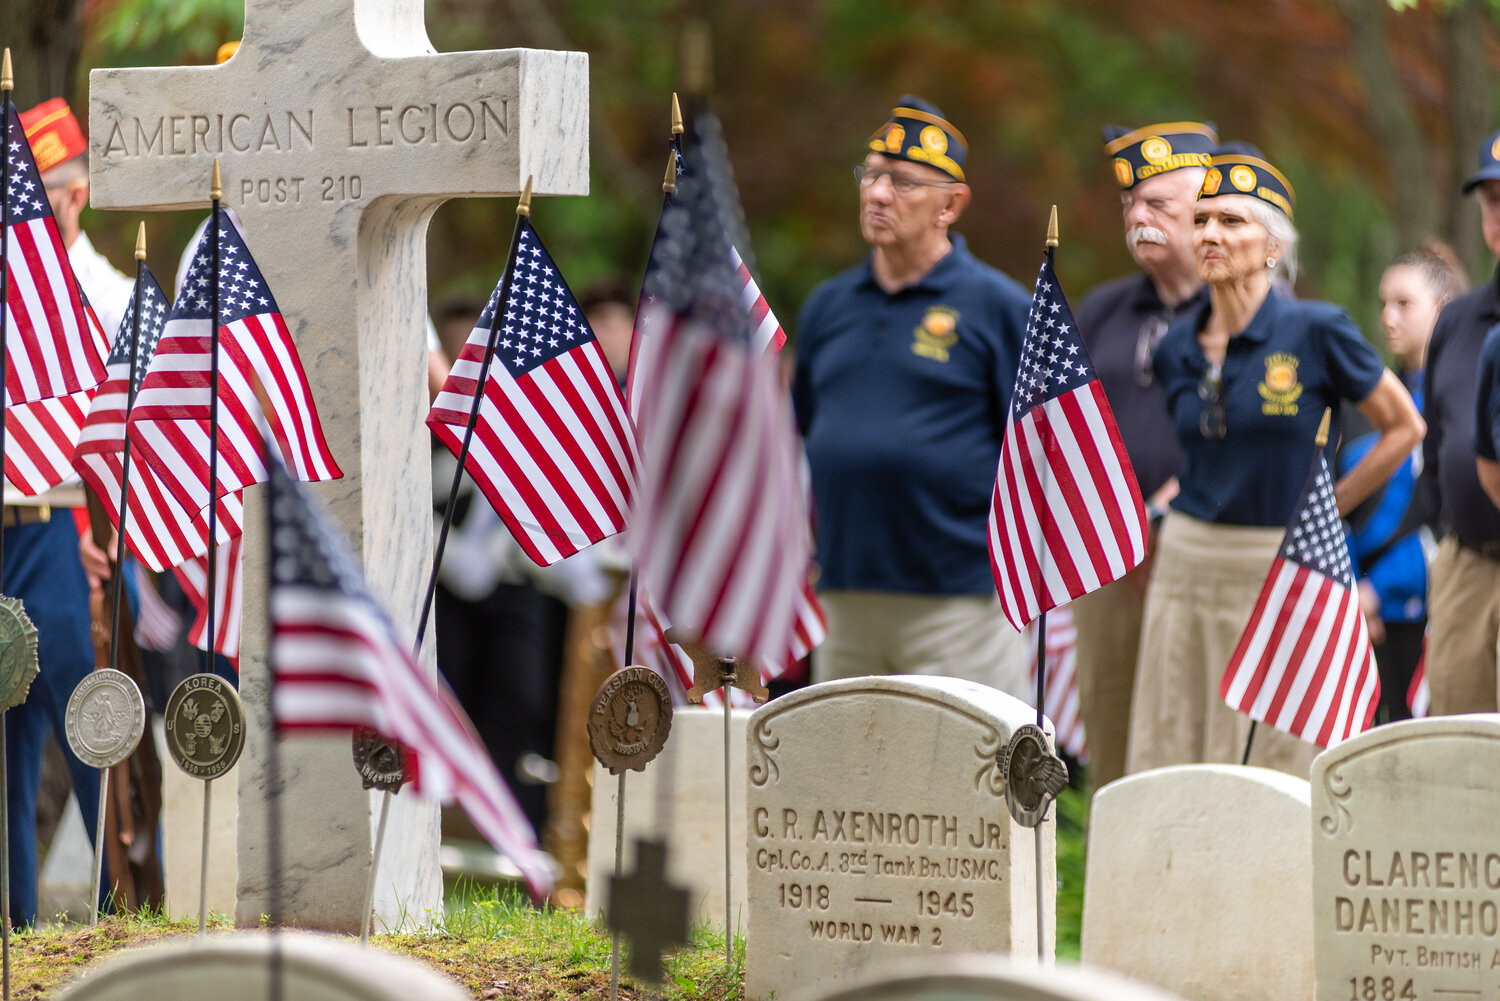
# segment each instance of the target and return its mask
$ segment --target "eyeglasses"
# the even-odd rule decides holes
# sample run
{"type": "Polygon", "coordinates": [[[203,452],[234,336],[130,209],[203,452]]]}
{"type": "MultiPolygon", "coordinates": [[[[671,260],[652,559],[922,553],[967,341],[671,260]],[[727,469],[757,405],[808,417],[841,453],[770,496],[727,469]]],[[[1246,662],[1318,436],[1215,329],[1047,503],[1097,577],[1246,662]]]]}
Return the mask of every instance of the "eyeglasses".
{"type": "Polygon", "coordinates": [[[1169,326],[1168,318],[1160,315],[1154,315],[1147,318],[1140,327],[1135,350],[1135,368],[1138,385],[1142,388],[1149,388],[1152,384],[1154,376],[1152,361],[1156,348],[1169,326]]]}
{"type": "Polygon", "coordinates": [[[1212,363],[1204,373],[1198,387],[1198,395],[1205,403],[1200,418],[1200,431],[1205,439],[1221,440],[1227,436],[1223,392],[1222,367],[1220,363],[1212,363]]]}
{"type": "Polygon", "coordinates": [[[859,187],[864,188],[872,187],[882,178],[889,178],[893,189],[898,195],[909,195],[919,188],[946,186],[957,182],[944,180],[925,180],[899,174],[889,169],[872,168],[862,163],[853,167],[853,175],[859,187]]]}

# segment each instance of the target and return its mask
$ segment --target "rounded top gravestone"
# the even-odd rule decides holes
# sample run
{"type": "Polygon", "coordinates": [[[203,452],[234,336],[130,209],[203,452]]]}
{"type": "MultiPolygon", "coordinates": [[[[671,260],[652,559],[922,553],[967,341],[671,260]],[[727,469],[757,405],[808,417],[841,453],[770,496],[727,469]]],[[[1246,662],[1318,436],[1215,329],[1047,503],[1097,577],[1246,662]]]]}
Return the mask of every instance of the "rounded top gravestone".
{"type": "Polygon", "coordinates": [[[283,974],[281,998],[287,1001],[462,1001],[469,996],[458,984],[418,962],[332,937],[285,931],[272,935],[262,932],[238,933],[130,951],[109,960],[59,993],[60,1001],[136,1001],[147,996],[155,1001],[261,1001],[269,996],[270,959],[273,948],[279,950],[283,974]]]}
{"type": "Polygon", "coordinates": [[[911,960],[870,975],[833,992],[798,995],[794,1001],[1183,1001],[1180,997],[1107,971],[1072,967],[1047,967],[1023,966],[1001,957],[959,954],[911,960]]]}

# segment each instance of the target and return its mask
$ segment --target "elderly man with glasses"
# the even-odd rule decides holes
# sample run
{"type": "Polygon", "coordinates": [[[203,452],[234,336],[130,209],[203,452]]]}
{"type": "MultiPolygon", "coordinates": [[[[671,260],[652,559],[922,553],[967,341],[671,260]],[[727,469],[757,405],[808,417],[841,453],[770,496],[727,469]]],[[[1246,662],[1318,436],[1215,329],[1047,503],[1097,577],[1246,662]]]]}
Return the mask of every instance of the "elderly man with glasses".
{"type": "Polygon", "coordinates": [[[855,167],[861,234],[872,249],[863,262],[818,286],[798,318],[794,401],[811,468],[822,600],[829,619],[827,639],[814,656],[814,680],[906,673],[962,677],[1027,698],[1025,639],[1003,619],[989,568],[986,521],[1030,297],[1018,284],[971,256],[962,237],[950,231],[971,200],[966,175],[967,141],[936,107],[906,95],[865,145],[864,161],[855,167]]]}
{"type": "MultiPolygon", "coordinates": [[[[1158,343],[1175,317],[1201,304],[1207,293],[1193,261],[1192,226],[1196,197],[1218,140],[1213,125],[1188,121],[1147,125],[1133,130],[1106,125],[1104,150],[1119,185],[1126,246],[1140,271],[1097,287],[1084,298],[1076,318],[1110,404],[1149,511],[1153,532],[1174,491],[1181,455],[1151,362],[1158,343]]],[[[1140,629],[1151,562],[1149,558],[1123,579],[1074,601],[1080,707],[1088,745],[1090,786],[1094,791],[1123,776],[1140,629]]]]}

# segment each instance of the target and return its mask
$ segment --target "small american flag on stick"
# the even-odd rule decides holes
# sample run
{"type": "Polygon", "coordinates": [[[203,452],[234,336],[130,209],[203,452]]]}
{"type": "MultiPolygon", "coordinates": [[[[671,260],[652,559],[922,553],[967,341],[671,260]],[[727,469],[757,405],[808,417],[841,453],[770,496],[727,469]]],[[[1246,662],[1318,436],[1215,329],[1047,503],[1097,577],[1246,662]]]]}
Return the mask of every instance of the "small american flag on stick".
{"type": "Polygon", "coordinates": [[[416,792],[441,801],[457,801],[489,842],[517,865],[535,897],[544,897],[552,885],[552,871],[536,847],[535,835],[479,737],[449,689],[413,660],[410,641],[399,639],[391,622],[371,594],[358,567],[326,517],[316,509],[274,456],[266,457],[269,473],[268,512],[272,578],[269,598],[273,720],[278,730],[349,730],[364,726],[407,748],[416,792]]]}
{"type": "Polygon", "coordinates": [[[20,119],[6,91],[3,102],[8,182],[5,193],[9,221],[4,233],[6,362],[5,403],[7,407],[90,391],[103,379],[108,340],[75,277],[20,119]]]}
{"type": "Polygon", "coordinates": [[[675,199],[669,199],[653,248],[637,329],[641,345],[636,388],[641,402],[637,426],[645,463],[630,542],[646,587],[666,620],[698,637],[705,646],[723,655],[781,662],[793,646],[797,603],[809,568],[808,524],[797,466],[796,436],[773,358],[754,343],[731,250],[741,218],[718,121],[705,113],[698,120],[699,137],[675,199]]]}
{"type": "Polygon", "coordinates": [[[1146,519],[1143,501],[1111,410],[1058,281],[1049,248],[1038,275],[998,467],[989,520],[989,549],[993,574],[1006,618],[1019,630],[1039,614],[1118,579],[1139,564],[1145,556],[1146,519]]]}
{"type": "Polygon", "coordinates": [[[485,378],[479,412],[464,469],[473,478],[529,557],[541,566],[550,565],[624,529],[633,493],[637,465],[634,435],[622,395],[601,348],[566,283],[531,224],[524,216],[518,224],[516,249],[508,272],[497,286],[461,352],[426,421],[434,433],[458,457],[484,369],[492,323],[498,323],[498,341],[485,378]]]}
{"type": "MultiPolygon", "coordinates": [[[[218,228],[220,262],[218,278],[219,367],[217,492],[221,497],[265,479],[255,385],[263,386],[271,406],[266,416],[283,460],[300,480],[330,480],[342,475],[327,445],[297,350],[269,288],[227,211],[218,228]]],[[[192,513],[208,508],[211,350],[214,318],[210,314],[214,229],[211,225],[202,238],[131,410],[128,433],[134,449],[192,513]]]]}
{"type": "Polygon", "coordinates": [[[1231,708],[1326,749],[1370,728],[1379,698],[1379,679],[1357,593],[1344,532],[1338,516],[1331,474],[1323,453],[1328,433],[1329,414],[1325,411],[1311,473],[1249,621],[1221,681],[1220,693],[1231,708]]]}

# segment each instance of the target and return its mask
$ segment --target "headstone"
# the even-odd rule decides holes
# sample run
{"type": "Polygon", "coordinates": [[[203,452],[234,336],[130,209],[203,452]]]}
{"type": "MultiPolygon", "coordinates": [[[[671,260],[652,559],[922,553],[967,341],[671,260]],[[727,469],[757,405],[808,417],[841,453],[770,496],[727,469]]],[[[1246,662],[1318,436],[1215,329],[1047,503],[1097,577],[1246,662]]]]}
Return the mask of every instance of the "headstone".
{"type": "Polygon", "coordinates": [[[1055,807],[1036,831],[1016,824],[1007,810],[997,757],[1018,727],[1035,720],[1035,710],[996,689],[956,679],[899,677],[860,678],[815,685],[772,701],[752,714],[747,736],[749,925],[746,962],[746,996],[757,1001],[839,984],[879,964],[922,953],[974,951],[1011,954],[1035,962],[1038,956],[1037,880],[1045,890],[1041,954],[1052,956],[1055,924],[1055,807]]]}
{"type": "Polygon", "coordinates": [[[1500,715],[1486,714],[1426,719],[1381,726],[1319,755],[1311,767],[1314,910],[1317,1001],[1489,1001],[1500,986],[1500,715]]]}
{"type": "Polygon", "coordinates": [[[459,984],[416,961],[327,936],[282,932],[273,937],[264,932],[245,932],[128,951],[110,959],[58,993],[60,1001],[137,1001],[148,996],[153,1001],[261,1001],[272,996],[291,1001],[462,1001],[470,996],[459,984]],[[278,996],[270,991],[271,950],[280,951],[283,989],[278,996]]]}
{"type": "Polygon", "coordinates": [[[962,955],[909,960],[897,966],[861,977],[855,983],[822,993],[814,991],[792,996],[789,1001],[1184,1001],[1178,996],[1104,970],[1063,966],[1041,969],[1021,965],[999,957],[962,955]]]}
{"type": "Polygon", "coordinates": [[[1312,870],[1309,824],[1310,792],[1307,781],[1264,768],[1223,765],[1189,765],[1150,770],[1107,785],[1094,797],[1090,816],[1082,931],[1082,962],[1113,970],[1192,998],[1208,997],[1218,1001],[1311,1000],[1313,991],[1312,870]]]}
{"type": "MultiPolygon", "coordinates": [[[[691,920],[722,925],[725,919],[724,730],[722,709],[678,708],[673,715],[671,734],[660,754],[641,771],[627,772],[623,871],[635,870],[634,843],[638,837],[665,836],[668,848],[668,875],[671,883],[688,888],[691,920]],[[658,817],[667,821],[667,830],[657,832],[658,817]]],[[[618,779],[596,763],[593,779],[585,909],[591,915],[607,909],[609,881],[614,871],[618,779]]],[[[734,783],[731,795],[731,828],[735,835],[729,854],[736,931],[744,932],[746,918],[745,817],[745,736],[750,710],[731,709],[730,765],[734,783]]]]}
{"type": "MultiPolygon", "coordinates": [[[[587,55],[524,49],[435,54],[425,32],[422,1],[247,0],[242,47],[222,66],[92,71],[90,78],[91,197],[96,208],[162,209],[206,206],[211,161],[221,158],[225,203],[236,210],[294,337],[343,479],[315,489],[352,541],[367,575],[402,630],[415,630],[432,549],[425,374],[425,233],[432,211],[449,197],[515,195],[530,175],[536,194],[585,194],[588,176],[587,55]]],[[[284,855],[287,918],[301,926],[356,931],[371,858],[375,809],[352,767],[347,736],[288,740],[282,756],[284,855]]],[[[247,496],[241,671],[251,741],[240,784],[237,922],[254,925],[269,908],[266,845],[265,554],[258,541],[264,516],[259,490],[247,496]]],[[[436,909],[441,894],[437,807],[403,795],[392,808],[376,897],[376,915],[387,924],[436,909]]]]}

